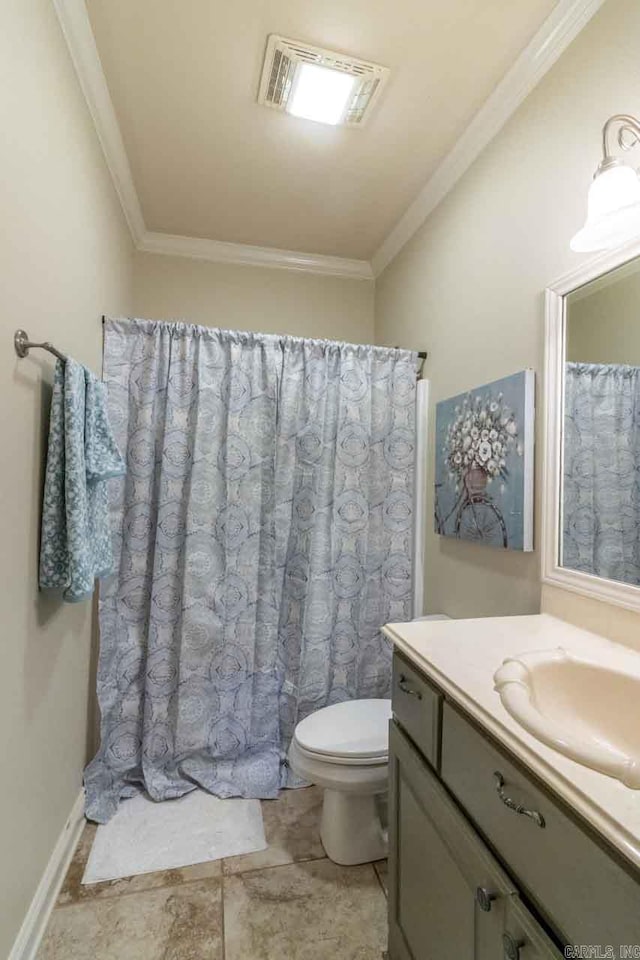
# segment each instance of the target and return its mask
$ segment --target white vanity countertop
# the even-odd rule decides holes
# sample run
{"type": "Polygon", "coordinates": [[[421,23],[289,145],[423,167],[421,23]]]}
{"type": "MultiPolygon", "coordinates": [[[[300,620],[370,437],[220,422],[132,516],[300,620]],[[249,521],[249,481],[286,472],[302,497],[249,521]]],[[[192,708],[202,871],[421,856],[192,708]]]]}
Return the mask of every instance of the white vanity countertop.
{"type": "Polygon", "coordinates": [[[524,730],[507,712],[494,688],[492,676],[505,659],[525,652],[548,649],[559,646],[586,654],[603,650],[603,646],[619,651],[620,645],[545,614],[527,616],[387,624],[384,631],[398,649],[438,685],[455,702],[507,747],[627,858],[640,869],[640,790],[630,790],[619,781],[579,764],[543,744],[524,730]]]}

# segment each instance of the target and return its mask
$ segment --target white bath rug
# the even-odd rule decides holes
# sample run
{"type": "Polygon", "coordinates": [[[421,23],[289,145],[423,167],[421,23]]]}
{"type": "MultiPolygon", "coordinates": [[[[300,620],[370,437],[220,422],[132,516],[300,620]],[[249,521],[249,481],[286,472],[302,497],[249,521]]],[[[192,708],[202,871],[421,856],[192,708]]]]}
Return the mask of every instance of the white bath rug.
{"type": "Polygon", "coordinates": [[[196,790],[179,799],[155,803],[143,794],[122,802],[116,814],[106,825],[99,825],[82,881],[83,885],[189,865],[266,849],[266,845],[260,800],[218,799],[201,790],[196,790]]]}

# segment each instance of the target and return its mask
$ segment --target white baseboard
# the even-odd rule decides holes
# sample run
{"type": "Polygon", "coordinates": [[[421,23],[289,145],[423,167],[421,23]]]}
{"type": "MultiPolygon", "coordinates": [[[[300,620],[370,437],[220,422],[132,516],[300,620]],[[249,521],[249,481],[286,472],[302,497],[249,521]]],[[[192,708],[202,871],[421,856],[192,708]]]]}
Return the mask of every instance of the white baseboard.
{"type": "Polygon", "coordinates": [[[52,910],[54,906],[68,868],[80,838],[85,821],[84,816],[84,790],[82,789],[74,802],[71,812],[54,848],[8,958],[8,960],[34,960],[52,910]]]}

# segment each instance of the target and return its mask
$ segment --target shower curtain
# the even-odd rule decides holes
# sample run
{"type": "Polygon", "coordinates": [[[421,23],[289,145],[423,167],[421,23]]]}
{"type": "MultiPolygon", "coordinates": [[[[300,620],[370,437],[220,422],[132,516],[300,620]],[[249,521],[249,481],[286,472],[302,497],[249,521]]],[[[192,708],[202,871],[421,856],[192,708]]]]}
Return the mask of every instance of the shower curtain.
{"type": "Polygon", "coordinates": [[[640,368],[622,365],[606,365],[570,362],[566,363],[562,564],[569,568],[628,583],[640,584],[640,368]]]}
{"type": "Polygon", "coordinates": [[[290,782],[285,756],[296,722],[321,706],[358,697],[385,697],[390,690],[390,650],[379,629],[385,622],[410,618],[416,367],[414,352],[135,320],[105,323],[104,370],[115,437],[127,460],[127,476],[112,483],[110,504],[117,572],[101,589],[98,694],[101,711],[101,747],[85,772],[88,817],[103,823],[115,812],[119,799],[145,790],[156,800],[174,798],[200,786],[219,796],[270,798],[290,782]]]}

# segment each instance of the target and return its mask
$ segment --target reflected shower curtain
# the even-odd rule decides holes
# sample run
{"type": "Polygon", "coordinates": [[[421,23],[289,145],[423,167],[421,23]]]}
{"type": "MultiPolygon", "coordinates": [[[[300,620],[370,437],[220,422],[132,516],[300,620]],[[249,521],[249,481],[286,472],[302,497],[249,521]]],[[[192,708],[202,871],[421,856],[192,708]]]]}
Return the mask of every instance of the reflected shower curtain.
{"type": "Polygon", "coordinates": [[[219,796],[272,797],[289,782],[285,754],[297,721],[318,708],[347,699],[390,695],[390,650],[379,629],[386,621],[410,618],[416,354],[406,351],[135,320],[105,323],[104,369],[114,433],[127,458],[127,475],[111,485],[111,509],[117,572],[101,589],[98,693],[102,717],[100,750],[85,772],[88,817],[104,823],[116,810],[119,799],[145,790],[156,800],[174,798],[200,786],[219,796]]]}
{"type": "Polygon", "coordinates": [[[570,362],[566,363],[563,514],[563,541],[562,564],[569,568],[628,583],[640,584],[640,368],[622,365],[606,365],[570,362]]]}

